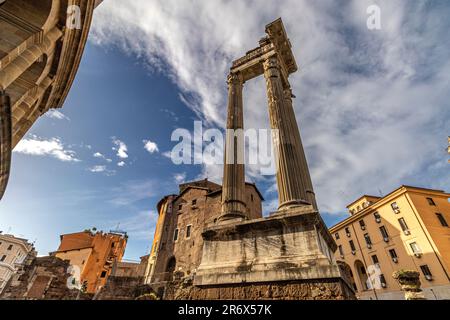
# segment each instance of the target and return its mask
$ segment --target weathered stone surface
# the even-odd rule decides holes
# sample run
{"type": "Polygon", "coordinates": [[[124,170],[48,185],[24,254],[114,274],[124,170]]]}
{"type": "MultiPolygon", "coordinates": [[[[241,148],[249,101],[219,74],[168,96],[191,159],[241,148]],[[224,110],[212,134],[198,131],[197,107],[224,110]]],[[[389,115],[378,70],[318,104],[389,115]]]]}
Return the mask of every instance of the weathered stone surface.
{"type": "Polygon", "coordinates": [[[99,293],[95,296],[94,300],[152,300],[151,296],[156,298],[156,293],[151,286],[142,284],[143,282],[143,277],[122,277],[110,276],[107,283],[104,287],[100,289],[99,293]]]}
{"type": "Polygon", "coordinates": [[[170,292],[174,295],[167,294],[165,299],[186,300],[283,300],[340,300],[355,299],[353,291],[340,279],[328,279],[326,280],[296,281],[244,284],[223,285],[207,287],[202,287],[192,286],[184,287],[179,284],[172,284],[175,288],[170,292]]]}

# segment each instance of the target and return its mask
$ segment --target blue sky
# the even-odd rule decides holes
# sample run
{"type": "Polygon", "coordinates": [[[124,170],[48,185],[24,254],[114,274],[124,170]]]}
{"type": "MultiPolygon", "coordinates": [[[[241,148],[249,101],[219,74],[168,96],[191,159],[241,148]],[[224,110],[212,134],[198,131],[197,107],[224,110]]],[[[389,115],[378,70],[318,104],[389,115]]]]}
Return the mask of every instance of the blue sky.
{"type": "MultiPolygon", "coordinates": [[[[450,5],[447,1],[345,1],[338,5],[323,1],[305,1],[259,2],[249,1],[133,1],[105,1],[96,11],[89,41],[75,82],[63,108],[38,120],[13,155],[12,171],[8,189],[0,205],[0,229],[34,240],[41,255],[57,248],[60,234],[96,227],[107,231],[118,226],[131,234],[125,257],[134,260],[148,252],[156,219],[156,204],[163,195],[176,192],[178,182],[204,177],[220,182],[222,171],[220,166],[175,166],[164,154],[174,146],[169,137],[175,128],[193,129],[193,120],[201,120],[206,127],[223,128],[226,111],[226,75],[231,61],[256,46],[259,38],[264,35],[264,24],[282,16],[301,70],[290,79],[294,90],[296,111],[320,207],[326,222],[330,225],[345,217],[345,206],[361,194],[386,194],[402,184],[408,184],[450,190],[450,179],[445,148],[450,126],[450,61],[450,41],[448,37],[450,5]],[[381,8],[382,30],[368,31],[366,7],[376,2],[381,8]]],[[[268,127],[267,106],[263,79],[258,79],[245,85],[246,128],[268,127]]],[[[257,168],[248,167],[248,179],[258,184],[266,199],[266,213],[277,205],[273,177],[259,177],[257,168]]]]}

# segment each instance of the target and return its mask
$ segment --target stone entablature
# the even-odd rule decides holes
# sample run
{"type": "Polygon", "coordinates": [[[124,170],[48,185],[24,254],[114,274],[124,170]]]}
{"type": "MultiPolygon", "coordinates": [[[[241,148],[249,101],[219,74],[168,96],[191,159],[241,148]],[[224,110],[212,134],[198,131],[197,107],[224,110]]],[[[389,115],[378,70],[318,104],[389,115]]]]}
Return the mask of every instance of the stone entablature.
{"type": "Polygon", "coordinates": [[[73,82],[81,60],[91,23],[94,8],[102,1],[96,0],[73,0],[69,2],[62,0],[15,0],[4,2],[0,7],[0,75],[0,113],[2,118],[0,131],[1,135],[0,144],[0,200],[3,195],[8,180],[10,164],[10,153],[38,118],[52,108],[61,108],[73,82]],[[67,26],[68,14],[80,13],[80,28],[67,26]],[[70,6],[77,6],[77,11],[69,10],[70,6]]]}

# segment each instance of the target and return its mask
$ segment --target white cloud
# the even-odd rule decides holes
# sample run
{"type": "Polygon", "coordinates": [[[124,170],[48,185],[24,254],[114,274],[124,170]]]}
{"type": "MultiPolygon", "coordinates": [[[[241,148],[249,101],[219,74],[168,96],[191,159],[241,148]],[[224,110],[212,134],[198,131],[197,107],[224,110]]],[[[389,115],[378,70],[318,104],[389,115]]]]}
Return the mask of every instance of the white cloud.
{"type": "Polygon", "coordinates": [[[158,147],[156,143],[149,140],[143,140],[144,146],[144,147],[148,152],[154,154],[152,153],[159,152],[159,151],[158,147]]]}
{"type": "Polygon", "coordinates": [[[174,175],[174,178],[177,184],[180,184],[185,182],[186,181],[186,177],[187,177],[186,173],[179,173],[174,175]]]}
{"type": "Polygon", "coordinates": [[[79,162],[74,151],[65,149],[64,145],[61,140],[57,138],[43,139],[36,136],[32,136],[31,138],[26,138],[21,140],[15,147],[14,152],[28,155],[39,156],[50,156],[62,161],[67,162],[79,162]]]}
{"type": "Polygon", "coordinates": [[[95,152],[93,156],[96,158],[104,158],[104,155],[99,152],[95,152]]]}
{"type": "Polygon", "coordinates": [[[127,164],[123,161],[120,161],[117,165],[120,167],[123,167],[127,164]]]}
{"type": "Polygon", "coordinates": [[[128,153],[127,155],[128,150],[127,145],[122,141],[113,137],[113,144],[116,146],[112,148],[113,151],[117,151],[117,156],[122,159],[124,159],[128,158],[128,153]]]}
{"type": "Polygon", "coordinates": [[[96,165],[98,166],[94,166],[90,168],[89,167],[89,171],[93,172],[94,173],[98,173],[105,172],[106,170],[106,166],[100,165],[96,165]]]}
{"type": "MultiPolygon", "coordinates": [[[[366,26],[367,8],[373,0],[354,0],[341,3],[300,0],[285,0],[282,5],[274,1],[206,1],[182,2],[175,0],[154,1],[135,0],[106,3],[97,9],[92,30],[92,40],[101,45],[117,45],[127,51],[145,59],[152,68],[168,75],[179,87],[186,105],[211,125],[224,126],[226,113],[226,89],[225,80],[232,60],[241,57],[248,50],[258,45],[258,41],[264,34],[264,24],[282,16],[300,68],[290,79],[294,93],[298,98],[294,100],[297,118],[300,128],[321,210],[336,213],[345,210],[345,205],[364,193],[378,193],[378,188],[387,193],[406,181],[429,187],[442,185],[448,177],[448,170],[434,166],[435,162],[447,160],[443,152],[450,125],[449,92],[450,70],[450,45],[445,41],[450,24],[443,10],[438,5],[404,0],[392,1],[378,1],[382,15],[382,31],[369,31],[366,26]]],[[[247,128],[268,128],[267,101],[263,78],[258,78],[245,84],[245,124],[247,128]]],[[[204,173],[221,176],[222,168],[204,167],[204,173]]],[[[255,168],[247,167],[247,174],[257,177],[255,168]]]]}
{"type": "Polygon", "coordinates": [[[70,119],[61,112],[55,109],[50,109],[44,114],[48,117],[54,119],[61,120],[65,120],[70,121],[70,119]]]}

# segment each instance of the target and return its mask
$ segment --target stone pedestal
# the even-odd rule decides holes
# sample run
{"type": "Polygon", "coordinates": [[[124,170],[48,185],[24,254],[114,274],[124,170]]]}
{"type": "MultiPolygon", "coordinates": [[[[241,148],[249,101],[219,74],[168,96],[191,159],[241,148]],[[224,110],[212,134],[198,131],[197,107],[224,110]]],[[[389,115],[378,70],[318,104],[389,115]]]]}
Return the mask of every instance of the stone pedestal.
{"type": "Polygon", "coordinates": [[[231,299],[235,298],[248,299],[262,298],[275,299],[354,299],[354,294],[350,285],[342,275],[340,268],[334,259],[333,253],[336,246],[318,213],[312,206],[304,206],[278,212],[270,217],[233,224],[212,226],[206,229],[203,234],[204,241],[202,261],[194,278],[194,287],[179,295],[183,298],[211,299],[218,293],[217,299],[231,299]],[[224,293],[229,298],[223,297],[224,293]]]}

